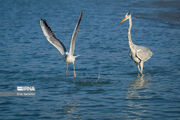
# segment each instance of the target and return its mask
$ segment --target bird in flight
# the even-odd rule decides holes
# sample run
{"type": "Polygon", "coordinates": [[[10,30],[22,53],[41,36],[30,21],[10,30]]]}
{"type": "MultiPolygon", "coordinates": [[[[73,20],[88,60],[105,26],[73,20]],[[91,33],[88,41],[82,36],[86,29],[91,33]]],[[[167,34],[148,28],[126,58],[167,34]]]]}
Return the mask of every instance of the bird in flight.
{"type": "Polygon", "coordinates": [[[140,73],[143,74],[143,66],[144,62],[151,58],[152,54],[153,55],[152,51],[148,48],[143,46],[136,45],[132,42],[131,35],[132,21],[131,14],[129,13],[127,13],[124,18],[121,22],[121,23],[129,19],[129,24],[128,35],[129,43],[130,51],[129,55],[131,58],[136,64],[140,73]],[[140,64],[140,68],[139,66],[140,64]]]}
{"type": "Polygon", "coordinates": [[[55,35],[51,29],[48,25],[46,21],[46,20],[41,19],[40,21],[40,25],[43,32],[48,41],[55,47],[57,48],[62,55],[65,55],[65,62],[67,63],[66,68],[66,76],[68,73],[68,63],[72,63],[73,65],[74,77],[76,77],[75,66],[75,59],[79,56],[74,56],[73,53],[74,55],[75,45],[75,41],[78,31],[79,26],[81,21],[82,15],[83,14],[82,9],[77,23],[74,30],[71,41],[70,45],[70,49],[68,53],[68,51],[66,51],[66,49],[63,43],[58,39],[57,39],[55,35]]]}

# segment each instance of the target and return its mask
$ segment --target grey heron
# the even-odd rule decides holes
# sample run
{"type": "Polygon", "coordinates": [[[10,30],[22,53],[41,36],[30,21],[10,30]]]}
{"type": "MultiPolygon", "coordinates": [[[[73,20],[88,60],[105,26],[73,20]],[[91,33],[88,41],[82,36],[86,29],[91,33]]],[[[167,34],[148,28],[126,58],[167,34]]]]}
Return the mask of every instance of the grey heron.
{"type": "Polygon", "coordinates": [[[68,63],[72,63],[73,65],[74,77],[76,77],[75,66],[75,59],[79,56],[74,56],[73,53],[74,55],[75,45],[75,41],[78,31],[79,25],[81,21],[82,15],[82,9],[77,23],[74,30],[71,40],[69,52],[67,52],[65,47],[63,43],[58,39],[57,39],[55,35],[51,29],[48,25],[46,21],[46,20],[41,19],[40,21],[40,25],[43,32],[48,41],[55,47],[57,48],[62,55],[65,55],[65,62],[67,63],[66,68],[66,76],[68,73],[68,63]]]}
{"type": "Polygon", "coordinates": [[[129,13],[127,13],[124,18],[121,22],[121,23],[129,19],[129,24],[128,35],[129,43],[130,51],[129,55],[131,58],[136,64],[140,73],[143,74],[143,66],[144,62],[151,58],[152,54],[153,55],[152,51],[148,48],[143,46],[136,45],[132,42],[131,35],[132,21],[131,14],[129,13]],[[140,64],[140,69],[139,67],[140,64]]]}

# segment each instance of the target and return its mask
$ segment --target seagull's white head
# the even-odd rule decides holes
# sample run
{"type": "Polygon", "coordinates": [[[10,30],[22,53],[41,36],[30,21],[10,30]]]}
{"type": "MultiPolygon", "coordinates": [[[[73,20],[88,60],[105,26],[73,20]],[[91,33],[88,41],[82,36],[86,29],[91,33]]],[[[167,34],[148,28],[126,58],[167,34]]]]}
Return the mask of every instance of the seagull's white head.
{"type": "Polygon", "coordinates": [[[120,23],[124,22],[125,21],[131,17],[131,15],[128,11],[128,14],[127,12],[124,18],[120,23]]]}

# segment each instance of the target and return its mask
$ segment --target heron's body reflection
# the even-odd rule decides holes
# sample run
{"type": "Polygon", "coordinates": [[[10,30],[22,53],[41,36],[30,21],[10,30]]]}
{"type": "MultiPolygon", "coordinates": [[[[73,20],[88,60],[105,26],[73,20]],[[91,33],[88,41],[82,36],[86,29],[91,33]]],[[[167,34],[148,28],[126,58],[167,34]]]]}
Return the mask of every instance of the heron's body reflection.
{"type": "Polygon", "coordinates": [[[148,113],[149,107],[150,107],[146,101],[150,96],[147,94],[149,89],[148,89],[150,85],[151,75],[150,77],[148,76],[138,76],[136,80],[135,80],[131,83],[130,84],[128,89],[127,98],[127,103],[129,107],[127,112],[132,114],[128,114],[130,118],[134,116],[146,116],[147,111],[148,113]]]}
{"type": "Polygon", "coordinates": [[[139,92],[146,92],[147,90],[147,88],[149,88],[151,77],[148,76],[144,78],[144,74],[143,76],[140,76],[138,75],[136,80],[132,81],[129,86],[131,87],[128,88],[128,92],[132,93],[133,94],[134,92],[134,95],[136,91],[138,93],[138,90],[141,90],[139,92]]]}

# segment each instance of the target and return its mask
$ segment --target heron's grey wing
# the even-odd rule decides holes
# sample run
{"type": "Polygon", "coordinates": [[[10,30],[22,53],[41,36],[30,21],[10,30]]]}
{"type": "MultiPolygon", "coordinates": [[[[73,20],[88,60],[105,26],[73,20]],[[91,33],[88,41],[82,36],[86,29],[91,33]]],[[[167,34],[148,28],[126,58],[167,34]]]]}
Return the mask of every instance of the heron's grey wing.
{"type": "Polygon", "coordinates": [[[75,27],[72,37],[70,45],[70,49],[69,52],[72,56],[74,53],[75,45],[75,41],[78,31],[79,25],[81,21],[82,15],[82,9],[79,17],[78,22],[75,27]]]}
{"type": "Polygon", "coordinates": [[[152,52],[149,48],[142,46],[137,46],[137,53],[136,54],[139,59],[145,62],[146,61],[150,58],[151,58],[152,54],[152,52]]]}
{"type": "Polygon", "coordinates": [[[42,19],[40,21],[40,25],[43,32],[48,41],[57,48],[62,55],[64,55],[65,51],[66,53],[66,48],[65,47],[61,41],[57,39],[55,35],[51,29],[48,25],[46,21],[42,19]]]}

